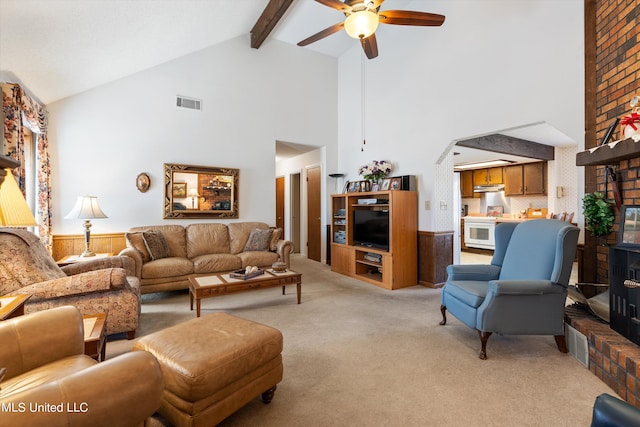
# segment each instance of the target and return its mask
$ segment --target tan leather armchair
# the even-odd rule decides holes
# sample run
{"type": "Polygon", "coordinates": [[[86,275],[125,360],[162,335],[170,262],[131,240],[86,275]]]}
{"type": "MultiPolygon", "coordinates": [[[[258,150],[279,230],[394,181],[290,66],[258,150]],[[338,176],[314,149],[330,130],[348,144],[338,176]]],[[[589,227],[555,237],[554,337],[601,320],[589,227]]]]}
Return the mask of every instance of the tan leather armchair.
{"type": "Polygon", "coordinates": [[[76,307],[65,306],[17,317],[0,323],[0,369],[6,368],[6,373],[0,384],[0,426],[130,426],[150,425],[152,421],[149,417],[160,407],[163,390],[162,374],[157,360],[150,353],[142,351],[131,352],[100,363],[83,354],[84,348],[84,337],[82,316],[76,307]]]}

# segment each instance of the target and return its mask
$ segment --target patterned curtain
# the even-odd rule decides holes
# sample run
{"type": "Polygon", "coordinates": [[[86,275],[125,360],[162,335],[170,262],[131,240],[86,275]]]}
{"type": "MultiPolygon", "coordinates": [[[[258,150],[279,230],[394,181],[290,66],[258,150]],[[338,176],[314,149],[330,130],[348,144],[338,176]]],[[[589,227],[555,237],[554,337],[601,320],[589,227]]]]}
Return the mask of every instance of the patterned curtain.
{"type": "Polygon", "coordinates": [[[21,190],[25,193],[24,144],[24,137],[25,127],[32,131],[36,140],[36,216],[39,227],[39,235],[47,248],[51,250],[51,204],[50,181],[50,164],[47,134],[47,113],[44,107],[31,98],[19,84],[2,83],[2,103],[5,117],[4,124],[4,154],[20,162],[21,166],[14,169],[14,174],[21,190]]]}

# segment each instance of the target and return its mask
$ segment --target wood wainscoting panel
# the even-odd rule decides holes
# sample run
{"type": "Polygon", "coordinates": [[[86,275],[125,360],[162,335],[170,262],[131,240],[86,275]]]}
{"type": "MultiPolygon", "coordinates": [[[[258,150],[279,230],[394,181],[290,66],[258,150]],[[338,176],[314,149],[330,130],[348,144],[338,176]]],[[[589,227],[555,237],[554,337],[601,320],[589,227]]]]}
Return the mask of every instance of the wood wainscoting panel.
{"type": "MultiPolygon", "coordinates": [[[[53,235],[52,242],[52,255],[55,260],[59,260],[66,256],[73,255],[80,255],[84,250],[84,234],[77,235],[53,235]]],[[[90,241],[90,249],[96,253],[112,253],[116,255],[126,247],[126,243],[124,233],[92,234],[90,241]]]]}
{"type": "Polygon", "coordinates": [[[441,287],[446,281],[447,276],[446,267],[453,263],[453,243],[454,231],[433,232],[429,231],[418,231],[418,282],[425,286],[433,288],[441,287]]]}

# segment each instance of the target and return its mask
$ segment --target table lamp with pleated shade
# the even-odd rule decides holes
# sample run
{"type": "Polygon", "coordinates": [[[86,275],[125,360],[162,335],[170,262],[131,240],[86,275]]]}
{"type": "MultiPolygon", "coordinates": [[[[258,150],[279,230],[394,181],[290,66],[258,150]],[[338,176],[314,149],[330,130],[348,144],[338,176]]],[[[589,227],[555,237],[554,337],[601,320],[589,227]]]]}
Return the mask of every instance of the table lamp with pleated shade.
{"type": "Polygon", "coordinates": [[[14,176],[10,169],[6,169],[7,174],[4,180],[0,186],[0,226],[9,227],[20,227],[37,226],[36,221],[22,193],[19,188],[14,176]]]}

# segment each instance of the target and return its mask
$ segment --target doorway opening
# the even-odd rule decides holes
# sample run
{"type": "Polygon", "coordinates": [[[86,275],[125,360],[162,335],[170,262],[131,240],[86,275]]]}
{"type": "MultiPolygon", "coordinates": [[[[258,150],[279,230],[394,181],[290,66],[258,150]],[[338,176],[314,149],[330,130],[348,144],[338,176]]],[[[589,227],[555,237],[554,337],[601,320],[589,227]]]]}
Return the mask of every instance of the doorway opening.
{"type": "Polygon", "coordinates": [[[574,165],[578,143],[564,133],[543,121],[525,125],[452,141],[438,161],[442,177],[448,176],[452,185],[441,184],[451,189],[453,197],[440,196],[444,200],[448,199],[454,207],[453,214],[442,221],[453,219],[449,226],[455,230],[454,239],[454,262],[460,262],[460,255],[464,246],[461,219],[466,216],[486,216],[489,207],[495,207],[494,199],[498,196],[504,215],[511,216],[529,208],[546,208],[548,212],[563,211],[578,211],[577,202],[577,189],[579,182],[574,165]],[[520,170],[519,166],[529,163],[534,163],[546,162],[543,172],[543,192],[518,195],[507,192],[499,187],[508,185],[510,171],[520,170]],[[501,170],[502,180],[494,182],[491,171],[501,170]],[[509,164],[492,166],[486,162],[505,159],[509,164]],[[488,176],[489,182],[475,182],[477,170],[477,177],[488,176]],[[567,194],[559,195],[557,188],[566,189],[567,194]]]}
{"type": "Polygon", "coordinates": [[[326,209],[326,203],[324,199],[327,189],[321,171],[325,170],[325,148],[292,143],[280,141],[276,141],[276,165],[275,169],[276,181],[282,178],[284,185],[283,195],[285,232],[285,239],[291,240],[294,245],[294,252],[319,262],[323,262],[324,252],[322,246],[326,236],[322,226],[325,217],[323,213],[326,209]]]}

